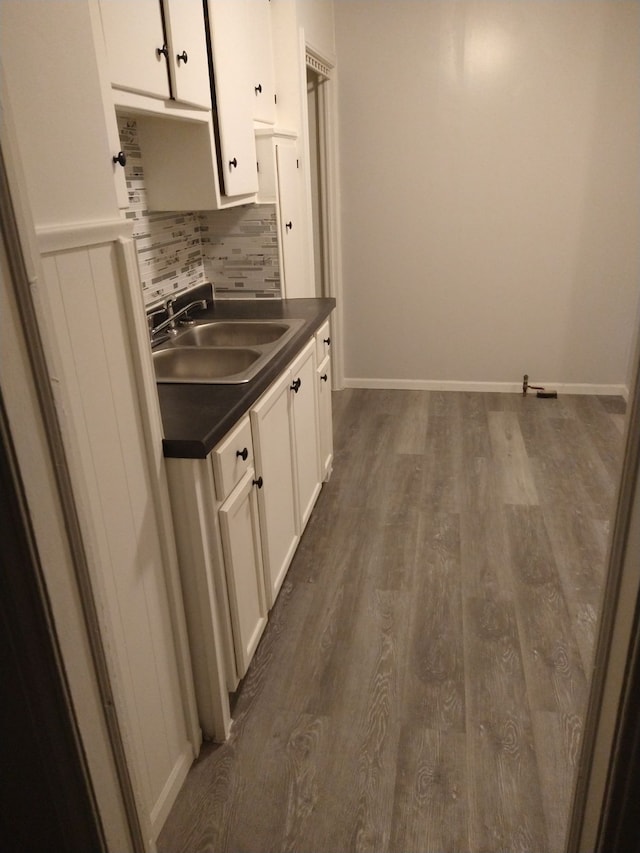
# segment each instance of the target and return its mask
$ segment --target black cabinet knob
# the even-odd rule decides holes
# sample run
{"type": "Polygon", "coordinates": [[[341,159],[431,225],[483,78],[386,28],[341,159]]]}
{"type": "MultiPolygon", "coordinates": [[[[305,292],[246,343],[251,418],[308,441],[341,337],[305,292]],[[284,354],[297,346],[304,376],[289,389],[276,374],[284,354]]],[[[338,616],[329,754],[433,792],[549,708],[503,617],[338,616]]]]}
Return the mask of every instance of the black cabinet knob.
{"type": "Polygon", "coordinates": [[[159,59],[163,55],[166,59],[168,56],[168,52],[166,44],[160,48],[156,48],[156,54],[158,58],[159,59]]]}
{"type": "Polygon", "coordinates": [[[285,224],[286,231],[287,230],[291,230],[293,226],[291,221],[290,221],[285,224]]]}
{"type": "Polygon", "coordinates": [[[327,382],[328,380],[328,374],[325,373],[325,374],[320,377],[322,381],[327,382]]]}
{"type": "Polygon", "coordinates": [[[118,164],[123,167],[126,165],[127,160],[126,155],[123,151],[119,151],[118,154],[113,156],[112,160],[114,164],[118,164]]]}
{"type": "Polygon", "coordinates": [[[253,485],[256,485],[260,490],[263,486],[263,479],[260,475],[258,478],[253,480],[253,485]]]}
{"type": "Polygon", "coordinates": [[[182,54],[177,54],[176,58],[179,65],[180,60],[181,61],[185,63],[183,64],[187,64],[188,60],[188,55],[186,51],[183,51],[182,54]]]}
{"type": "Polygon", "coordinates": [[[328,346],[330,346],[331,342],[331,338],[329,337],[326,338],[322,340],[328,346]]]}
{"type": "Polygon", "coordinates": [[[261,84],[258,84],[258,85],[254,87],[255,94],[257,95],[261,93],[262,93],[262,88],[261,84]]]}
{"type": "Polygon", "coordinates": [[[236,457],[240,458],[244,461],[246,461],[248,457],[248,450],[246,447],[241,450],[237,450],[236,453],[236,457]]]}
{"type": "Polygon", "coordinates": [[[237,168],[238,163],[237,162],[237,158],[234,157],[233,160],[230,160],[229,163],[230,168],[237,168]]]}
{"type": "Polygon", "coordinates": [[[290,389],[294,391],[294,393],[298,393],[302,383],[300,378],[296,378],[298,379],[294,380],[290,387],[290,389]]]}

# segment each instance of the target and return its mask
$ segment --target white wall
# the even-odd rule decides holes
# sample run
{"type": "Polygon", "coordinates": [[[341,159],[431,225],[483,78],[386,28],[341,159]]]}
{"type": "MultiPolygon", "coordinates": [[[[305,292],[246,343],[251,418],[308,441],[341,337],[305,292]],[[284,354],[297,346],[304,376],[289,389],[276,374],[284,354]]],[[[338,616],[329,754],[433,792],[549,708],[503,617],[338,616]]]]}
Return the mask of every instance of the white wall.
{"type": "Polygon", "coordinates": [[[639,142],[637,83],[639,76],[639,8],[637,2],[572,2],[361,2],[335,3],[338,67],[345,310],[345,375],[352,380],[521,383],[524,371],[535,381],[607,386],[625,385],[638,298],[639,142]]]}
{"type": "Polygon", "coordinates": [[[304,28],[306,43],[328,60],[332,60],[335,55],[334,4],[332,0],[298,0],[297,7],[299,25],[304,28]]]}

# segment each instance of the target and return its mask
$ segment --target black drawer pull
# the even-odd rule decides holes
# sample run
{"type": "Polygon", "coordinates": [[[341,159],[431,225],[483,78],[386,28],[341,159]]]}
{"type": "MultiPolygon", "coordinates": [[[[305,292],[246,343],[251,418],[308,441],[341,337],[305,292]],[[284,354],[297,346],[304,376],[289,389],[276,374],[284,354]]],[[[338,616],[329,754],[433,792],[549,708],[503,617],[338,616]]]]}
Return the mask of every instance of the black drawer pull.
{"type": "Polygon", "coordinates": [[[124,151],[119,151],[118,154],[113,156],[112,159],[114,164],[118,164],[123,167],[126,165],[127,160],[126,155],[124,151]]]}
{"type": "Polygon", "coordinates": [[[320,377],[322,381],[327,382],[328,380],[328,374],[326,373],[320,377]]]}
{"type": "Polygon", "coordinates": [[[289,388],[292,390],[296,393],[298,393],[302,383],[300,378],[295,379],[289,388]]]}
{"type": "Polygon", "coordinates": [[[252,481],[253,485],[256,485],[260,490],[263,486],[263,478],[260,476],[252,481]]]}
{"type": "Polygon", "coordinates": [[[166,44],[160,48],[156,48],[156,54],[158,58],[159,59],[163,55],[166,59],[168,56],[168,52],[166,44]]]}
{"type": "Polygon", "coordinates": [[[258,85],[254,87],[255,94],[257,95],[262,93],[262,85],[259,83],[258,85]]]}
{"type": "Polygon", "coordinates": [[[188,60],[188,55],[186,51],[183,51],[182,54],[177,54],[176,58],[179,65],[180,61],[181,61],[185,64],[187,64],[188,60]]]}
{"type": "Polygon", "coordinates": [[[287,231],[291,230],[293,226],[291,221],[290,221],[286,223],[285,224],[285,228],[287,231]]]}
{"type": "Polygon", "coordinates": [[[246,447],[241,450],[237,450],[236,453],[236,457],[240,458],[244,461],[246,461],[248,457],[248,450],[246,447]]]}
{"type": "Polygon", "coordinates": [[[331,342],[331,338],[329,337],[326,338],[322,340],[328,346],[330,346],[331,342]]]}
{"type": "Polygon", "coordinates": [[[231,159],[229,162],[229,167],[232,168],[237,168],[238,162],[237,163],[237,158],[234,157],[232,161],[231,159]]]}

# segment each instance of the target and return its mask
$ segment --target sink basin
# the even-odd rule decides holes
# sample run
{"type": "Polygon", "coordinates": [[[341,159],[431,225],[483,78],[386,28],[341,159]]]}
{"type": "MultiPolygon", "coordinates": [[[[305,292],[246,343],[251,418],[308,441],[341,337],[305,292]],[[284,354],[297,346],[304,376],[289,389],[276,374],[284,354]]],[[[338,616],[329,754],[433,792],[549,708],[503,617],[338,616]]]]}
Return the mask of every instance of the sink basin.
{"type": "Polygon", "coordinates": [[[207,320],[203,319],[184,329],[153,352],[153,360],[157,383],[231,384],[244,383],[252,379],[295,334],[305,324],[303,319],[261,320],[207,320]]]}
{"type": "Polygon", "coordinates": [[[247,381],[257,371],[251,370],[262,357],[262,352],[247,348],[220,348],[174,347],[154,352],[153,361],[157,381],[163,383],[203,383],[238,382],[247,381]]]}
{"type": "Polygon", "coordinates": [[[219,321],[199,324],[181,333],[177,341],[180,346],[213,346],[248,347],[273,343],[278,341],[293,328],[285,322],[249,321],[219,321]]]}

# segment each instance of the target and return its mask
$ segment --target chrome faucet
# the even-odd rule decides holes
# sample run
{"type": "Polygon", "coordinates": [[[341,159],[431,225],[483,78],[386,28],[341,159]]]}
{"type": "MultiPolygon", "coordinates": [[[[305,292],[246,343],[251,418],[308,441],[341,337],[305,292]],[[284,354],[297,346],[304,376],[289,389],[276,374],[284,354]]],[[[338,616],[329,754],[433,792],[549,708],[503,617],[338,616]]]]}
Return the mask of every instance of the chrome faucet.
{"type": "MultiPolygon", "coordinates": [[[[162,322],[150,330],[152,340],[158,334],[164,331],[171,336],[175,336],[180,332],[176,325],[177,321],[195,307],[206,309],[207,303],[205,299],[193,301],[176,312],[174,310],[175,298],[169,298],[166,303],[167,319],[162,322]]],[[[180,322],[194,322],[189,320],[180,322]]]]}

